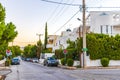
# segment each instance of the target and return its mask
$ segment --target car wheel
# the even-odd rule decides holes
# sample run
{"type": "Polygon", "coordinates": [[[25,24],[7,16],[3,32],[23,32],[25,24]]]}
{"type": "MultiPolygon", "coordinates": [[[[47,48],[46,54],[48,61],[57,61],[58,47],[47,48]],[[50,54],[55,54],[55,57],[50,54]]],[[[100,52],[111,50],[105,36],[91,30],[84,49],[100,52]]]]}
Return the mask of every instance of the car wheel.
{"type": "Polygon", "coordinates": [[[43,65],[46,66],[45,62],[43,65]]]}
{"type": "Polygon", "coordinates": [[[49,66],[48,62],[47,65],[48,66],[49,66]]]}
{"type": "Polygon", "coordinates": [[[58,67],[58,65],[55,66],[58,67]]]}

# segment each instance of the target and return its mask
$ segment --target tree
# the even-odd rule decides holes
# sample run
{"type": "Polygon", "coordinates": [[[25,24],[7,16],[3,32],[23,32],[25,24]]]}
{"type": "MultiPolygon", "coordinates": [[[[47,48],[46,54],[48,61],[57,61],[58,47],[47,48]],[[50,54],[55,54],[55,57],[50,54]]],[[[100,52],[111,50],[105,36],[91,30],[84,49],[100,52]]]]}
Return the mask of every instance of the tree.
{"type": "MultiPolygon", "coordinates": [[[[106,50],[107,50],[106,47],[108,46],[106,46],[108,42],[107,40],[109,37],[109,36],[104,34],[90,33],[91,34],[87,34],[87,45],[88,51],[86,52],[90,54],[90,59],[96,60],[94,59],[100,59],[104,56],[106,56],[106,50]]],[[[108,53],[109,52],[107,52],[107,53],[108,53]]]]}
{"type": "Polygon", "coordinates": [[[58,59],[64,58],[64,56],[62,48],[60,49],[56,49],[55,52],[55,57],[58,59]]]}
{"type": "Polygon", "coordinates": [[[5,9],[0,2],[0,22],[4,22],[5,18],[6,13],[5,15],[5,9]]]}
{"type": "Polygon", "coordinates": [[[76,47],[75,42],[76,41],[71,41],[69,38],[67,41],[68,46],[67,49],[67,58],[71,58],[75,60],[76,58],[77,60],[77,55],[76,57],[77,54],[76,49],[75,45],[76,47]]]}
{"type": "Polygon", "coordinates": [[[12,57],[20,56],[22,52],[22,51],[19,46],[12,46],[8,48],[10,49],[12,53],[12,57]]]}
{"type": "Polygon", "coordinates": [[[37,47],[38,46],[34,45],[31,47],[31,51],[30,54],[31,58],[35,58],[38,57],[37,54],[37,47]]]}
{"type": "Polygon", "coordinates": [[[81,68],[82,60],[81,56],[82,52],[82,48],[83,40],[82,38],[77,38],[76,42],[75,40],[76,47],[75,45],[76,49],[76,54],[77,52],[76,56],[77,58],[80,62],[80,66],[81,68]]]}
{"type": "Polygon", "coordinates": [[[35,45],[30,45],[30,44],[26,46],[25,45],[24,52],[23,56],[25,57],[34,58],[38,57],[37,54],[37,46],[35,45]]]}
{"type": "Polygon", "coordinates": [[[109,59],[112,60],[120,60],[120,48],[119,50],[120,46],[120,35],[112,36],[107,35],[103,34],[102,34],[90,33],[92,34],[87,34],[87,45],[88,51],[86,52],[90,54],[90,59],[92,59],[92,60],[104,58],[104,57],[109,59]]]}
{"type": "Polygon", "coordinates": [[[6,24],[5,21],[5,7],[4,9],[1,3],[0,5],[0,51],[2,55],[5,55],[5,52],[8,46],[8,43],[14,40],[15,36],[16,37],[18,33],[19,32],[15,31],[16,27],[12,22],[6,24]]]}
{"type": "MultiPolygon", "coordinates": [[[[0,39],[3,39],[2,38],[3,33],[6,28],[4,18],[5,20],[5,7],[4,9],[1,3],[0,4],[0,39]]],[[[3,42],[0,40],[0,46],[3,42]]]]}
{"type": "Polygon", "coordinates": [[[17,36],[18,32],[16,30],[15,32],[16,26],[11,22],[6,25],[6,29],[4,31],[2,36],[2,40],[0,41],[3,41],[7,43],[13,41],[16,36],[17,36]]]}
{"type": "Polygon", "coordinates": [[[45,28],[45,34],[44,45],[44,49],[46,50],[48,48],[46,48],[48,35],[47,28],[47,23],[46,21],[45,28]]]}
{"type": "Polygon", "coordinates": [[[24,56],[26,57],[30,57],[31,49],[32,45],[28,44],[30,45],[25,46],[24,49],[24,56]]]}
{"type": "Polygon", "coordinates": [[[67,45],[67,49],[74,48],[75,48],[75,42],[70,40],[69,38],[67,41],[68,47],[67,45]]]}

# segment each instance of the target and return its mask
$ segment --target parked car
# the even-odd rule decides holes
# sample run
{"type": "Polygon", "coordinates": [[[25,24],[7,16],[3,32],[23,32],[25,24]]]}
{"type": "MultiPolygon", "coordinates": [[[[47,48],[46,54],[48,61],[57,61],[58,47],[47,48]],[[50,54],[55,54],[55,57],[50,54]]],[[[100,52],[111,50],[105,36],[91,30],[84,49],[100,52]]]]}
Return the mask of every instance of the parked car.
{"type": "Polygon", "coordinates": [[[20,63],[20,62],[19,58],[13,58],[11,62],[12,65],[19,65],[20,63]]]}
{"type": "Polygon", "coordinates": [[[30,62],[32,62],[32,59],[30,58],[26,58],[25,61],[30,62]]]}
{"type": "Polygon", "coordinates": [[[38,58],[33,58],[32,61],[34,63],[38,63],[39,62],[38,58]]]}
{"type": "Polygon", "coordinates": [[[58,66],[59,63],[58,60],[52,57],[49,57],[45,59],[43,63],[45,67],[46,66],[58,66]]]}

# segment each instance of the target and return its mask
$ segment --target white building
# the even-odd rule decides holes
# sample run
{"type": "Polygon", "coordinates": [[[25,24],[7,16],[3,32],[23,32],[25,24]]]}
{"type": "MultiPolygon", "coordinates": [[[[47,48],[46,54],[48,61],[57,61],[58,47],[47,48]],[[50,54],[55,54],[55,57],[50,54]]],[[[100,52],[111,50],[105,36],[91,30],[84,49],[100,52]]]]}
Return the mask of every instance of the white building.
{"type": "Polygon", "coordinates": [[[53,51],[54,47],[56,43],[56,41],[59,36],[57,35],[48,35],[48,42],[46,47],[50,50],[53,51]]]}
{"type": "Polygon", "coordinates": [[[90,27],[90,31],[96,33],[100,33],[112,35],[120,34],[120,11],[91,11],[90,14],[90,23],[89,21],[90,27]]]}
{"type": "MultiPolygon", "coordinates": [[[[96,33],[100,33],[105,34],[113,35],[113,36],[117,34],[120,34],[120,11],[92,11],[91,13],[90,11],[90,15],[89,19],[90,17],[89,21],[90,27],[90,32],[96,33]]],[[[93,66],[102,66],[100,62],[100,59],[96,60],[90,60],[89,56],[84,57],[87,59],[85,59],[86,61],[86,67],[93,66]]],[[[109,66],[120,66],[120,61],[112,60],[110,60],[109,66]]]]}
{"type": "MultiPolygon", "coordinates": [[[[120,11],[92,11],[90,12],[89,23],[87,25],[87,32],[99,33],[113,35],[120,34],[120,11]]],[[[52,43],[53,47],[52,45],[51,47],[54,52],[56,49],[60,49],[60,48],[64,49],[67,48],[68,45],[66,41],[69,39],[72,41],[74,41],[79,37],[79,28],[80,27],[76,28],[72,31],[69,29],[68,29],[65,31],[61,32],[61,35],[59,36],[55,36],[52,38],[48,38],[51,40],[53,40],[53,45],[52,43]]],[[[100,61],[101,60],[91,60],[90,61],[89,56],[84,57],[86,58],[86,66],[101,66],[100,61]]],[[[110,66],[119,65],[120,61],[110,61],[110,66]]],[[[81,29],[80,31],[80,35],[82,38],[82,26],[80,29],[81,29]]],[[[50,47],[50,46],[51,45],[47,46],[50,47]]]]}
{"type": "Polygon", "coordinates": [[[78,36],[77,29],[75,29],[72,31],[69,29],[65,30],[67,31],[62,31],[60,36],[58,38],[57,36],[56,42],[53,48],[53,50],[60,49],[60,48],[64,49],[67,48],[68,44],[67,45],[67,40],[70,39],[71,41],[75,41],[79,35],[78,36]]]}
{"type": "MultiPolygon", "coordinates": [[[[90,32],[96,33],[100,33],[112,35],[120,34],[120,11],[91,11],[90,14],[89,19],[88,17],[89,21],[87,23],[87,30],[88,34],[90,32]]],[[[65,30],[67,31],[63,31],[62,30],[61,35],[57,36],[59,35],[49,35],[47,48],[50,48],[51,46],[53,52],[55,49],[64,48],[66,48],[68,45],[66,41],[69,39],[72,41],[75,41],[79,36],[79,27],[75,28],[74,27],[73,31],[69,29],[65,30]]],[[[80,35],[82,38],[82,27],[81,25],[80,31],[80,35]]]]}

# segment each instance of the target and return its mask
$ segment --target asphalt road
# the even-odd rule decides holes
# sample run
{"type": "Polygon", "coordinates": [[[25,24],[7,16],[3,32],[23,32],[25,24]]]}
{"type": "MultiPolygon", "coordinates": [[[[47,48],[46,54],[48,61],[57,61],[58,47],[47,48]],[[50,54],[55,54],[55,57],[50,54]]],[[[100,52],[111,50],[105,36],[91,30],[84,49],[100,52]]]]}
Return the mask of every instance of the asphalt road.
{"type": "Polygon", "coordinates": [[[12,65],[11,67],[12,71],[13,72],[8,75],[7,76],[6,80],[120,80],[120,69],[85,69],[69,70],[63,69],[55,67],[47,67],[37,63],[26,62],[22,61],[20,65],[12,65]]]}

